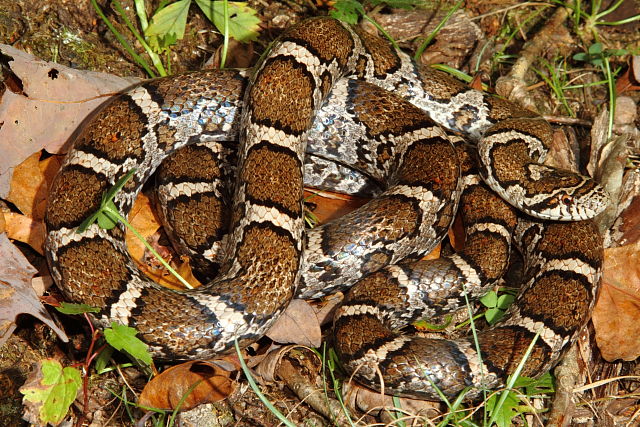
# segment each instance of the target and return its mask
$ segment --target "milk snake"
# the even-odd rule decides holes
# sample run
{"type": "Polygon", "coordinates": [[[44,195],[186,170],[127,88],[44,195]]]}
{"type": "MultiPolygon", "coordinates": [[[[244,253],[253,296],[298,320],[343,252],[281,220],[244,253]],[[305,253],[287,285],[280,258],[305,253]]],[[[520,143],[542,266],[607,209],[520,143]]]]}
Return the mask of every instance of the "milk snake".
{"type": "MultiPolygon", "coordinates": [[[[602,270],[602,242],[591,220],[609,202],[606,193],[589,178],[541,165],[550,137],[550,127],[542,119],[509,103],[469,89],[443,74],[417,69],[409,59],[382,40],[329,18],[315,18],[291,28],[275,43],[248,80],[237,71],[208,71],[146,82],[109,102],[81,129],[52,186],[46,214],[46,253],[54,280],[69,299],[101,308],[95,320],[103,326],[115,321],[135,327],[154,355],[163,358],[208,358],[231,349],[235,337],[243,346],[261,337],[297,292],[302,297],[315,297],[355,285],[335,319],[335,342],[347,368],[375,388],[378,368],[383,375],[387,392],[437,399],[432,383],[451,396],[466,386],[495,387],[512,371],[537,331],[542,332],[523,373],[536,376],[554,363],[589,317],[602,270]],[[103,192],[134,167],[134,176],[113,201],[125,216],[141,187],[165,157],[183,146],[209,141],[228,141],[239,135],[235,184],[228,218],[230,232],[220,245],[225,249],[217,278],[193,292],[177,292],[160,287],[142,275],[126,252],[122,225],[106,232],[94,224],[81,234],[75,228],[98,207],[103,192]],[[469,294],[482,293],[503,272],[513,227],[515,237],[525,256],[527,267],[523,289],[503,322],[479,335],[480,360],[471,339],[452,341],[397,335],[397,328],[419,317],[459,307],[461,286],[469,294]],[[322,156],[346,163],[385,184],[385,192],[357,211],[303,235],[302,191],[305,142],[310,128],[325,141],[322,156]],[[428,264],[409,264],[431,250],[445,234],[455,214],[463,186],[465,199],[481,201],[481,216],[472,208],[463,208],[468,230],[468,245],[460,254],[428,264]],[[474,166],[460,137],[443,131],[441,126],[477,142],[480,173],[488,184],[521,210],[544,219],[585,220],[573,222],[548,222],[527,216],[517,222],[511,210],[470,175],[474,166]],[[494,207],[506,218],[493,218],[494,207]],[[329,97],[318,118],[315,113],[329,97]],[[495,255],[484,256],[489,246],[495,255]]],[[[194,193],[198,202],[213,201],[214,210],[225,211],[218,196],[232,169],[221,165],[208,170],[208,183],[190,175],[187,164],[180,184],[165,183],[167,192],[179,202],[184,194],[194,193]]]]}

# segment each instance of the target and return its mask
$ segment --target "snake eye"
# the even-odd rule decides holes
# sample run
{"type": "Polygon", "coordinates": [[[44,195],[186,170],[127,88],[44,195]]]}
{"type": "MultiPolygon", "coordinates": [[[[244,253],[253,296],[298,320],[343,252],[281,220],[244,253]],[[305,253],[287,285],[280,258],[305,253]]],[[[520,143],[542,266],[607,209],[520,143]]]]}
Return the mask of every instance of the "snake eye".
{"type": "Polygon", "coordinates": [[[571,205],[573,201],[573,197],[569,195],[565,194],[566,195],[561,196],[561,202],[565,205],[571,205]]]}

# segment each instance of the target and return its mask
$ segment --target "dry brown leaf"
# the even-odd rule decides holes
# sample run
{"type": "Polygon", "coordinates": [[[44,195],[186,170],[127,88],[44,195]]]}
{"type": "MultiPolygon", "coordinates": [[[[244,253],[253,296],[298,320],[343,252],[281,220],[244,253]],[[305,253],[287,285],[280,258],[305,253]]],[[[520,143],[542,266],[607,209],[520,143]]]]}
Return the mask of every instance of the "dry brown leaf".
{"type": "MultiPolygon", "coordinates": [[[[234,39],[230,39],[227,50],[225,68],[248,68],[255,64],[256,59],[254,46],[252,42],[247,43],[239,42],[234,39]]],[[[220,68],[223,50],[221,45],[215,52],[209,61],[205,64],[205,68],[215,69],[220,68]]]]}
{"type": "Polygon", "coordinates": [[[64,332],[57,327],[43,306],[31,285],[32,277],[37,271],[27,260],[24,256],[9,240],[6,234],[0,234],[0,259],[2,259],[2,269],[0,269],[0,347],[7,340],[15,328],[15,319],[17,315],[25,313],[30,314],[39,319],[54,330],[54,332],[66,343],[68,339],[64,332]]]}
{"type": "Polygon", "coordinates": [[[384,394],[365,387],[353,381],[345,381],[343,392],[347,406],[374,415],[385,408],[391,410],[394,408],[402,408],[403,414],[408,414],[409,420],[414,416],[423,416],[428,414],[432,417],[437,415],[437,410],[440,403],[430,401],[405,398],[399,398],[399,406],[395,405],[393,396],[384,394]]]}
{"type": "Polygon", "coordinates": [[[44,218],[44,211],[46,204],[46,196],[48,187],[39,164],[41,153],[39,150],[28,157],[24,161],[14,168],[10,186],[10,190],[7,199],[12,203],[24,214],[35,219],[39,220],[44,218]]]}
{"type": "Polygon", "coordinates": [[[640,83],[637,78],[632,71],[634,66],[640,71],[640,56],[635,56],[632,60],[632,66],[628,68],[625,72],[616,79],[616,93],[620,95],[626,92],[636,91],[640,90],[640,83]]]}
{"type": "MultiPolygon", "coordinates": [[[[293,344],[295,345],[279,346],[271,347],[264,355],[260,356],[260,362],[256,365],[255,372],[257,375],[256,379],[262,384],[273,383],[279,379],[283,358],[295,357],[291,355],[295,352],[311,352],[306,356],[313,359],[312,365],[317,364],[318,368],[308,369],[301,369],[308,374],[318,372],[321,364],[320,358],[307,347],[293,344]]],[[[298,366],[299,369],[302,367],[298,366]]]]}
{"type": "Polygon", "coordinates": [[[596,341],[604,359],[610,361],[620,359],[628,361],[636,359],[640,356],[640,305],[640,241],[633,244],[605,250],[604,274],[602,282],[602,288],[593,315],[593,321],[596,332],[596,341]]]}
{"type": "MultiPolygon", "coordinates": [[[[144,387],[138,402],[142,406],[171,410],[175,409],[185,394],[187,395],[179,410],[188,410],[198,405],[218,401],[226,398],[233,392],[235,383],[230,377],[230,371],[220,368],[220,364],[202,361],[190,361],[170,368],[155,377],[144,387]]],[[[224,359],[225,364],[232,363],[235,368],[240,368],[232,358],[224,359]]]]}
{"type": "MultiPolygon", "coordinates": [[[[171,256],[171,251],[167,248],[157,244],[157,233],[161,225],[150,198],[140,192],[129,215],[129,222],[147,241],[156,240],[152,245],[157,252],[166,260],[170,260],[171,256]]],[[[128,229],[125,237],[129,252],[145,275],[163,286],[173,289],[182,290],[185,288],[179,280],[165,269],[159,262],[147,262],[148,255],[144,244],[128,229]]],[[[171,266],[188,282],[195,288],[202,285],[194,276],[188,260],[188,258],[181,259],[177,266],[173,265],[171,266]]]]}
{"type": "Polygon", "coordinates": [[[8,198],[24,215],[12,212],[5,212],[1,219],[0,230],[6,231],[9,238],[28,244],[42,256],[45,236],[45,231],[43,221],[49,187],[60,165],[62,156],[51,156],[44,160],[39,160],[41,153],[37,152],[30,156],[23,162],[15,168],[11,183],[10,193],[8,198]]]}
{"type": "Polygon", "coordinates": [[[288,306],[284,313],[280,316],[276,322],[269,330],[266,335],[274,341],[280,343],[290,343],[304,345],[311,347],[319,347],[321,343],[321,331],[318,319],[312,306],[305,301],[298,299],[294,299],[288,306]]]}
{"type": "Polygon", "coordinates": [[[45,232],[44,223],[41,221],[37,221],[27,216],[11,212],[5,212],[4,216],[6,223],[6,232],[8,237],[10,238],[27,244],[40,254],[44,255],[43,247],[45,236],[45,232]]]}
{"type": "Polygon", "coordinates": [[[616,218],[614,224],[611,228],[611,242],[610,246],[621,246],[634,243],[640,240],[640,171],[628,171],[624,178],[620,195],[620,200],[618,208],[616,212],[616,218]]]}
{"type": "Polygon", "coordinates": [[[50,186],[57,173],[61,166],[64,156],[62,155],[52,155],[43,160],[39,161],[39,168],[43,176],[46,183],[47,191],[50,186]]]}
{"type": "MultiPolygon", "coordinates": [[[[128,217],[129,223],[137,230],[140,235],[146,239],[153,235],[160,227],[160,223],[158,218],[152,208],[151,201],[145,194],[140,193],[136,199],[128,217]]],[[[127,229],[125,240],[130,254],[139,264],[143,264],[144,254],[146,249],[144,245],[131,231],[127,229]]]]}
{"type": "Polygon", "coordinates": [[[24,86],[24,91],[6,91],[0,100],[0,139],[0,150],[3,154],[0,158],[0,198],[7,198],[13,169],[28,157],[44,148],[50,153],[57,153],[85,117],[112,94],[132,84],[136,79],[119,77],[108,74],[76,70],[55,63],[47,62],[7,45],[0,45],[2,53],[11,57],[9,64],[10,69],[24,86]],[[53,79],[48,74],[53,67],[58,71],[57,78],[53,79]]]}
{"type": "Polygon", "coordinates": [[[337,193],[322,191],[317,191],[305,190],[304,196],[307,203],[313,206],[312,212],[318,219],[320,224],[326,223],[356,209],[369,201],[369,199],[337,193]]]}
{"type": "Polygon", "coordinates": [[[479,73],[474,75],[469,85],[470,88],[475,89],[479,91],[483,91],[482,82],[482,75],[483,74],[479,73]]]}
{"type": "Polygon", "coordinates": [[[314,304],[314,309],[316,312],[316,316],[321,326],[323,326],[333,321],[334,314],[336,309],[340,306],[344,298],[343,292],[337,292],[326,297],[322,299],[321,304],[314,304]]]}
{"type": "MultiPolygon", "coordinates": [[[[184,290],[186,289],[182,282],[161,265],[157,265],[151,266],[146,263],[138,263],[139,267],[144,274],[152,280],[164,287],[176,290],[184,290]]],[[[173,265],[172,266],[180,276],[184,279],[194,288],[196,288],[202,285],[194,275],[187,258],[181,258],[181,262],[177,266],[173,265]]],[[[162,257],[166,260],[168,257],[162,257]]],[[[170,264],[174,264],[172,261],[170,264]]]]}

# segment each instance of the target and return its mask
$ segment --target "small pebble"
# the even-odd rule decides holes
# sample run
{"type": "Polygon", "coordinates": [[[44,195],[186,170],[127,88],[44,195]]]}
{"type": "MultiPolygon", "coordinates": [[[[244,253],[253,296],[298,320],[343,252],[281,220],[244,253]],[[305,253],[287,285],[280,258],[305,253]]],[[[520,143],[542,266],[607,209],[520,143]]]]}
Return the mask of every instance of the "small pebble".
{"type": "Polygon", "coordinates": [[[621,96],[616,99],[616,107],[614,121],[616,125],[621,125],[632,124],[636,118],[637,112],[637,107],[633,99],[627,96],[621,96]]]}

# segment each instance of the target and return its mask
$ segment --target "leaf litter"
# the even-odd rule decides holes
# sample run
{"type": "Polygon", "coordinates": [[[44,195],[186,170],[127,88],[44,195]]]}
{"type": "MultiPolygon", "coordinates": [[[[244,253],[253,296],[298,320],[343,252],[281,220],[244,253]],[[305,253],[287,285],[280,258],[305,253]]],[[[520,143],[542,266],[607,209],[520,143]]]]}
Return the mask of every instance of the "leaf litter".
{"type": "MultiPolygon", "coordinates": [[[[10,62],[25,90],[6,92],[0,105],[0,119],[15,118],[15,126],[3,126],[0,130],[0,149],[9,154],[0,159],[0,197],[12,202],[21,213],[5,212],[0,217],[0,224],[13,239],[26,243],[42,253],[42,216],[46,193],[52,174],[59,165],[59,157],[46,154],[58,152],[86,114],[102,101],[100,94],[104,94],[108,84],[113,84],[113,91],[130,83],[110,76],[68,70],[55,63],[56,69],[73,74],[73,82],[89,80],[86,94],[64,86],[54,88],[42,75],[43,70],[50,71],[52,64],[27,57],[22,52],[1,46],[2,50],[13,55],[14,61],[10,62]],[[41,123],[38,116],[57,117],[45,132],[36,126],[26,126],[27,118],[35,118],[34,122],[41,123]],[[16,150],[15,145],[3,141],[29,141],[28,146],[16,150]],[[97,97],[91,101],[67,104],[65,100],[73,93],[75,99],[86,100],[97,97]],[[38,82],[46,83],[39,89],[38,82]]],[[[639,336],[636,321],[640,307],[638,300],[640,286],[638,269],[629,266],[640,265],[638,258],[638,187],[627,189],[628,209],[616,212],[618,222],[625,238],[611,235],[610,244],[621,242],[623,246],[606,250],[605,272],[600,300],[593,314],[597,341],[605,358],[631,360],[639,355],[640,340],[630,338],[639,336]]],[[[208,384],[209,379],[203,380],[215,367],[191,362],[173,367],[175,372],[162,378],[166,372],[155,378],[162,380],[153,385],[149,381],[147,395],[157,395],[165,391],[176,393],[170,397],[166,396],[162,407],[174,408],[185,390],[200,381],[208,384]],[[169,385],[182,375],[189,380],[172,391],[169,385]],[[198,371],[191,377],[192,370],[198,371]]],[[[270,332],[272,339],[279,342],[291,342],[317,345],[319,338],[319,323],[312,305],[304,303],[299,310],[299,314],[289,313],[280,328],[270,332]]],[[[148,198],[142,195],[137,201],[130,219],[146,238],[159,242],[158,223],[148,198]]],[[[337,203],[337,207],[326,208],[344,197],[324,194],[312,201],[319,207],[315,213],[322,218],[330,218],[337,211],[350,210],[364,201],[349,198],[337,203]]],[[[28,312],[37,317],[45,312],[35,295],[0,299],[0,304],[10,301],[12,309],[6,312],[28,312]]],[[[165,280],[166,274],[149,266],[143,247],[133,239],[128,239],[129,248],[139,265],[158,282],[170,283],[171,279],[165,280]]],[[[188,405],[208,401],[200,396],[208,393],[198,391],[188,405]]],[[[32,275],[36,272],[25,261],[18,268],[32,275]]],[[[16,326],[3,317],[1,326],[8,322],[4,337],[16,326]]],[[[223,374],[220,389],[235,383],[223,374]]],[[[637,90],[633,78],[626,76],[631,83],[625,84],[625,90],[637,90]]],[[[0,241],[0,251],[5,252],[10,242],[6,239],[0,241]]],[[[178,263],[185,273],[189,271],[188,264],[178,263]]],[[[31,280],[22,276],[22,287],[31,280]]],[[[57,329],[50,319],[42,321],[57,329]]],[[[13,290],[18,288],[14,277],[11,286],[13,290]]],[[[150,406],[156,406],[157,401],[149,398],[150,406]]],[[[635,172],[626,170],[627,175],[635,172]]]]}

